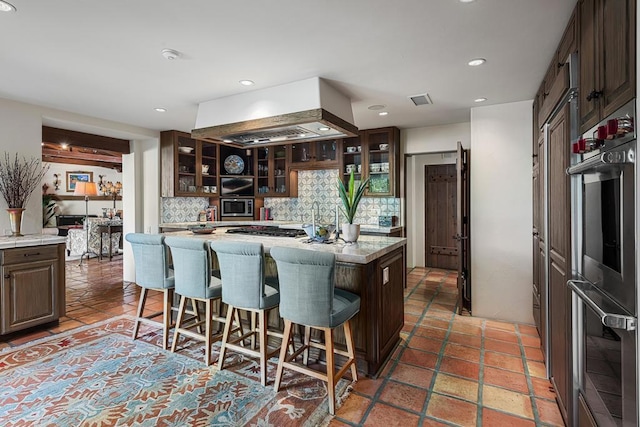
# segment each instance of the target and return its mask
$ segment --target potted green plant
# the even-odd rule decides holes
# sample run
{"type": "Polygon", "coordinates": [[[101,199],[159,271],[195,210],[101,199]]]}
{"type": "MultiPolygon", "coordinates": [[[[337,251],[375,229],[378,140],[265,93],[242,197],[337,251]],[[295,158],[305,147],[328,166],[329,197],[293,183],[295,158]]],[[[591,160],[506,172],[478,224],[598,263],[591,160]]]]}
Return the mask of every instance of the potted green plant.
{"type": "Polygon", "coordinates": [[[48,170],[48,167],[43,167],[39,158],[33,157],[29,159],[25,157],[19,157],[17,152],[12,160],[10,154],[5,152],[4,159],[0,159],[0,192],[6,202],[10,219],[11,230],[13,236],[22,236],[21,231],[21,224],[23,211],[29,198],[35,189],[41,185],[42,179],[48,170]]]}
{"type": "Polygon", "coordinates": [[[347,223],[342,224],[342,233],[343,239],[347,242],[356,242],[360,233],[360,224],[353,224],[353,221],[356,215],[358,205],[363,195],[370,180],[369,178],[360,182],[357,188],[355,186],[355,176],[353,171],[351,171],[347,188],[339,177],[338,182],[338,191],[344,207],[341,209],[347,220],[347,223]]]}

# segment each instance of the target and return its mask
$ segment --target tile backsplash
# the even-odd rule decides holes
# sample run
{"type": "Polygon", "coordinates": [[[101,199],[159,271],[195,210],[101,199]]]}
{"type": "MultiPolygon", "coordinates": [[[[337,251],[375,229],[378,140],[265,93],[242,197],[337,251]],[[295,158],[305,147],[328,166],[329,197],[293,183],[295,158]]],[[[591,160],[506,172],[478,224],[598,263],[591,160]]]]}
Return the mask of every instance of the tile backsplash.
{"type": "MultiPolygon", "coordinates": [[[[317,221],[328,223],[334,223],[336,206],[343,206],[338,194],[337,183],[339,172],[336,168],[327,170],[303,170],[298,172],[298,198],[264,198],[264,205],[271,209],[271,215],[274,220],[301,222],[311,222],[311,212],[314,201],[318,203],[318,212],[317,221]]],[[[162,198],[161,208],[162,222],[164,223],[197,221],[198,212],[208,206],[209,199],[201,197],[175,197],[171,198],[162,198]]],[[[400,218],[400,199],[391,197],[387,198],[370,198],[366,197],[361,199],[354,223],[378,225],[378,216],[395,216],[400,218]]],[[[341,213],[340,218],[341,224],[346,220],[341,213]]]]}
{"type": "MultiPolygon", "coordinates": [[[[339,172],[336,168],[327,170],[303,170],[298,172],[298,198],[265,198],[265,206],[271,209],[272,218],[276,220],[302,222],[310,222],[313,201],[319,202],[319,222],[334,223],[336,206],[343,206],[338,194],[337,183],[339,172]]],[[[400,219],[400,199],[394,198],[365,198],[360,202],[354,222],[362,224],[378,224],[378,216],[383,215],[396,216],[400,219]]],[[[345,218],[341,214],[340,223],[344,222],[345,218]]]]}

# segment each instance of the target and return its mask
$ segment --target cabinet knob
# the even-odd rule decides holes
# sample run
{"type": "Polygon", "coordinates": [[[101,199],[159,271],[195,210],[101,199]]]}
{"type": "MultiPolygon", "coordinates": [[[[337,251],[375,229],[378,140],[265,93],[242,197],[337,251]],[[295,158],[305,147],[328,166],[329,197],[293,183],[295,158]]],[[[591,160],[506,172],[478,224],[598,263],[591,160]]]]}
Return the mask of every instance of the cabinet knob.
{"type": "Polygon", "coordinates": [[[587,95],[586,100],[589,102],[594,99],[596,99],[603,95],[603,93],[604,92],[600,91],[593,90],[587,95]]]}

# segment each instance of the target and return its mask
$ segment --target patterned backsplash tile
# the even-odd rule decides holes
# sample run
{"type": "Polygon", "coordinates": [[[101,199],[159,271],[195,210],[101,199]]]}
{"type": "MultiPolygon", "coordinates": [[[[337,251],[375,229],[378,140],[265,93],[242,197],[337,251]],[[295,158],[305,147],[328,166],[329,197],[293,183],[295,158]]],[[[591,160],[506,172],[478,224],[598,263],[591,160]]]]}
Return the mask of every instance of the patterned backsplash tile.
{"type": "MultiPolygon", "coordinates": [[[[339,172],[336,168],[327,170],[298,171],[298,198],[264,198],[264,205],[271,209],[271,215],[274,220],[301,222],[311,222],[312,206],[316,201],[318,205],[316,221],[334,224],[336,206],[343,206],[338,194],[337,183],[339,172]]],[[[199,211],[207,207],[209,202],[209,198],[191,197],[176,197],[172,198],[162,198],[161,209],[162,223],[197,221],[199,211]]],[[[378,225],[378,216],[396,216],[400,219],[400,199],[391,197],[387,198],[362,198],[354,221],[354,223],[378,225]]],[[[340,223],[345,221],[344,215],[340,214],[340,223]]]]}

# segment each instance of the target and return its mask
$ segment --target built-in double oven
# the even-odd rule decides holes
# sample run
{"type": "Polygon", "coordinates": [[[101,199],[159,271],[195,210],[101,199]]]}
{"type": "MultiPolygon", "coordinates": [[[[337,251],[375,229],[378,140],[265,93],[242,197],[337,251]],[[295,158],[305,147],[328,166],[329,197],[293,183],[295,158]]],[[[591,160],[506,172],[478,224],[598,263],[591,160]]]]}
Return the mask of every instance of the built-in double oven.
{"type": "Polygon", "coordinates": [[[634,127],[635,99],[573,144],[573,164],[567,171],[572,177],[572,252],[574,269],[572,281],[567,282],[572,291],[573,363],[573,418],[576,425],[619,426],[638,426],[637,363],[637,343],[636,332],[638,312],[637,308],[636,263],[636,199],[635,168],[636,140],[634,127]]]}

